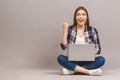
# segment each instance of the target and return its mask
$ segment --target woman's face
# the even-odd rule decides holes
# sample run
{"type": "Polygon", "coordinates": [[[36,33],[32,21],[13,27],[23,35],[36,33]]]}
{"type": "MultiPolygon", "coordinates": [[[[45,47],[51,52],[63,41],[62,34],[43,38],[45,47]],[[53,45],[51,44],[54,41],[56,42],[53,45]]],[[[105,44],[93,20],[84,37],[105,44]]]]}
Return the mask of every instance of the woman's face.
{"type": "Polygon", "coordinates": [[[83,10],[78,10],[76,14],[76,17],[77,25],[81,26],[85,25],[85,24],[87,20],[87,15],[85,11],[83,10]]]}

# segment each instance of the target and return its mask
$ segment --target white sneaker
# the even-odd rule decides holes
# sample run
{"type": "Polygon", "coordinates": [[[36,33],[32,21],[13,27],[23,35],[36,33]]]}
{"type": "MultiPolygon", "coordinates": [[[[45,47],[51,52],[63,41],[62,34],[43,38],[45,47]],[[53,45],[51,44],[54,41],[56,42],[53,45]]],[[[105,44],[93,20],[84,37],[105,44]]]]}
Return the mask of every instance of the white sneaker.
{"type": "Polygon", "coordinates": [[[100,68],[98,69],[89,70],[89,74],[93,76],[98,76],[102,75],[102,70],[100,68]]]}
{"type": "Polygon", "coordinates": [[[62,70],[62,74],[66,75],[73,74],[74,74],[74,71],[64,68],[62,70]]]}

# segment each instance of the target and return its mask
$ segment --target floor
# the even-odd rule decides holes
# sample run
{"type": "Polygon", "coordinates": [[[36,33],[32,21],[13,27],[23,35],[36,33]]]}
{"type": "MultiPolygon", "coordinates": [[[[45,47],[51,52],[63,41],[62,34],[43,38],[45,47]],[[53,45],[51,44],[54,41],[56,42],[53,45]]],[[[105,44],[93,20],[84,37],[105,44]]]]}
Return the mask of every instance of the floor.
{"type": "Polygon", "coordinates": [[[104,70],[103,75],[101,76],[97,76],[81,75],[62,75],[60,70],[49,70],[33,69],[13,69],[9,70],[0,70],[0,80],[119,80],[120,76],[120,69],[118,70],[119,69],[113,70],[104,70]]]}

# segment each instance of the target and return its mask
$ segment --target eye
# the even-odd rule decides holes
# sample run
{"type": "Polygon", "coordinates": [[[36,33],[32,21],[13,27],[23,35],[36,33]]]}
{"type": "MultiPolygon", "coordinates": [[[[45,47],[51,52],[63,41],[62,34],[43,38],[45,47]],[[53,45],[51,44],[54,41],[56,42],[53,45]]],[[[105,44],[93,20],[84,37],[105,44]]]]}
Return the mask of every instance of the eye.
{"type": "Polygon", "coordinates": [[[78,13],[77,12],[76,16],[80,16],[82,14],[78,13]]]}
{"type": "Polygon", "coordinates": [[[81,15],[86,16],[86,14],[84,13],[81,15]]]}

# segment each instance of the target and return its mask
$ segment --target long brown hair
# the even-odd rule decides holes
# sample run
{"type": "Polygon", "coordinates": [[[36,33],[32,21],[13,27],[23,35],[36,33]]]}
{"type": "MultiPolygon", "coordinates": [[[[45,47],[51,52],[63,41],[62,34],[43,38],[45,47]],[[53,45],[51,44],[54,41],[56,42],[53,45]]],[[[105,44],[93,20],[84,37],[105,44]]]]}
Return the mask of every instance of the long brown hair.
{"type": "Polygon", "coordinates": [[[79,7],[75,10],[73,22],[73,26],[77,26],[76,15],[79,10],[84,10],[85,11],[87,15],[87,19],[85,25],[88,26],[89,26],[89,18],[88,13],[86,8],[82,6],[79,7]]]}

